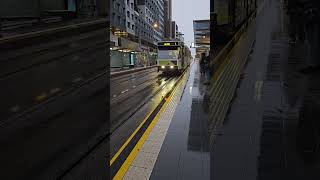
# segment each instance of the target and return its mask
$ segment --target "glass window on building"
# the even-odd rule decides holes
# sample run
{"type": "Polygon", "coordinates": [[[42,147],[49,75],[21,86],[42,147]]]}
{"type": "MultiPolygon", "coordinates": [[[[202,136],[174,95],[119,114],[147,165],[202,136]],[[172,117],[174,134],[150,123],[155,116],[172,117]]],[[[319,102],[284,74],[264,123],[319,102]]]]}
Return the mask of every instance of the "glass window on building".
{"type": "Polygon", "coordinates": [[[130,13],[131,12],[127,11],[127,17],[130,18],[130,13]]]}
{"type": "Polygon", "coordinates": [[[134,5],[135,4],[131,3],[131,8],[134,9],[134,5]]]}
{"type": "Polygon", "coordinates": [[[114,9],[116,9],[116,5],[115,0],[113,0],[112,3],[114,9]]]}
{"type": "Polygon", "coordinates": [[[134,30],[134,25],[132,25],[132,30],[134,30]]]}
{"type": "Polygon", "coordinates": [[[120,3],[117,3],[117,9],[119,13],[120,11],[120,3]]]}
{"type": "Polygon", "coordinates": [[[132,13],[131,17],[133,21],[134,19],[134,15],[132,13]]]}
{"type": "Polygon", "coordinates": [[[117,18],[119,20],[116,22],[120,24],[121,23],[121,19],[119,15],[117,18]]]}
{"type": "Polygon", "coordinates": [[[129,7],[129,0],[127,0],[127,4],[129,7]]]}
{"type": "Polygon", "coordinates": [[[131,26],[130,28],[130,22],[127,22],[127,25],[130,30],[131,26]]]}

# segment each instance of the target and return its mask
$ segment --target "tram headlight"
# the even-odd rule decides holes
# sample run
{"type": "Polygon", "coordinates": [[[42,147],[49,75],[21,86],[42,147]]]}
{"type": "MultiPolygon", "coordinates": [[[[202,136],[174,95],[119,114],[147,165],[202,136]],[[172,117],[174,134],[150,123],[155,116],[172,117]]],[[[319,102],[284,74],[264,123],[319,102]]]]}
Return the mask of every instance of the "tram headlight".
{"type": "Polygon", "coordinates": [[[165,69],[165,66],[161,66],[162,69],[165,69]]]}
{"type": "Polygon", "coordinates": [[[175,68],[173,67],[175,66],[170,66],[171,69],[175,68]]]}

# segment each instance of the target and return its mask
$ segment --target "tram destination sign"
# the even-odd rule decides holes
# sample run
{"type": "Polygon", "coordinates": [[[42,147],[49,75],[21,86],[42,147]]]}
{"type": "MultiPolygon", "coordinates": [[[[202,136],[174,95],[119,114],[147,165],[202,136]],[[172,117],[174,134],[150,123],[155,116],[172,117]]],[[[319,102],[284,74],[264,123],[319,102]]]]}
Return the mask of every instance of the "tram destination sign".
{"type": "Polygon", "coordinates": [[[180,44],[177,42],[160,42],[159,41],[158,46],[176,46],[180,44]]]}

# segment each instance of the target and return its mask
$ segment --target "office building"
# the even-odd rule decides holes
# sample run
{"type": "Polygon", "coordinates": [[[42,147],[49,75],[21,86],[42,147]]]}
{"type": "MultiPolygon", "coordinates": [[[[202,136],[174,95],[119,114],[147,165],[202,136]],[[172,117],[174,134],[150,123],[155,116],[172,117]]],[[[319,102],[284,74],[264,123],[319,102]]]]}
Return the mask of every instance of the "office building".
{"type": "Polygon", "coordinates": [[[202,53],[206,53],[207,56],[210,49],[210,20],[195,20],[193,21],[194,35],[194,39],[196,50],[196,57],[200,57],[201,52],[202,53]]]}
{"type": "Polygon", "coordinates": [[[164,7],[165,11],[164,15],[165,25],[165,29],[164,27],[165,31],[164,38],[170,40],[168,39],[172,39],[172,0],[164,0],[164,7]]]}

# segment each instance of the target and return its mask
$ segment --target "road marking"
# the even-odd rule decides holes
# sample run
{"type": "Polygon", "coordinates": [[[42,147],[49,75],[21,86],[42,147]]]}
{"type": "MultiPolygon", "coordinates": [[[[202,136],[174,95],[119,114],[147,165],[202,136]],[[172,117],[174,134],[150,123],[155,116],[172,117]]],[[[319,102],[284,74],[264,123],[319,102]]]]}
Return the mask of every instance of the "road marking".
{"type": "Polygon", "coordinates": [[[264,81],[256,81],[255,86],[255,91],[254,98],[256,101],[260,101],[262,92],[263,82],[264,81]]]}
{"type": "MultiPolygon", "coordinates": [[[[113,179],[118,180],[122,179],[125,174],[129,168],[144,143],[148,137],[159,118],[161,114],[167,106],[170,101],[175,90],[181,82],[181,78],[186,74],[184,73],[178,78],[177,83],[177,85],[173,88],[169,96],[170,97],[165,98],[165,102],[157,113],[155,117],[151,120],[151,122],[145,131],[132,150],[129,155],[116,174],[113,178],[113,179]]],[[[136,134],[148,119],[153,112],[153,111],[148,114],[148,115],[133,133],[123,145],[110,161],[110,166],[112,165],[124,149],[130,142],[136,134]]]]}
{"type": "Polygon", "coordinates": [[[129,89],[127,89],[123,91],[120,93],[123,94],[129,91],[129,89]]]}
{"type": "Polygon", "coordinates": [[[167,106],[171,98],[171,95],[167,98],[165,103],[152,121],[144,133],[137,143],[134,148],[130,153],[129,155],[116,174],[113,178],[115,180],[122,179],[132,163],[136,157],[142,147],[142,146],[155,126],[156,122],[158,122],[160,115],[164,110],[167,106]]]}
{"type": "Polygon", "coordinates": [[[53,88],[55,89],[50,90],[50,94],[54,94],[60,91],[62,89],[58,88],[53,88]]]}
{"type": "Polygon", "coordinates": [[[125,148],[130,142],[136,134],[141,128],[143,125],[145,123],[152,113],[151,111],[146,117],[139,125],[136,129],[126,141],[117,152],[112,158],[110,161],[110,166],[112,166],[112,165],[122,152],[125,148]]]}
{"type": "Polygon", "coordinates": [[[76,78],[71,82],[76,83],[82,80],[82,78],[80,77],[76,78]]]}
{"type": "Polygon", "coordinates": [[[45,99],[46,97],[47,99],[47,94],[45,93],[43,93],[41,94],[37,96],[36,96],[35,100],[37,101],[41,101],[45,99]]]}

